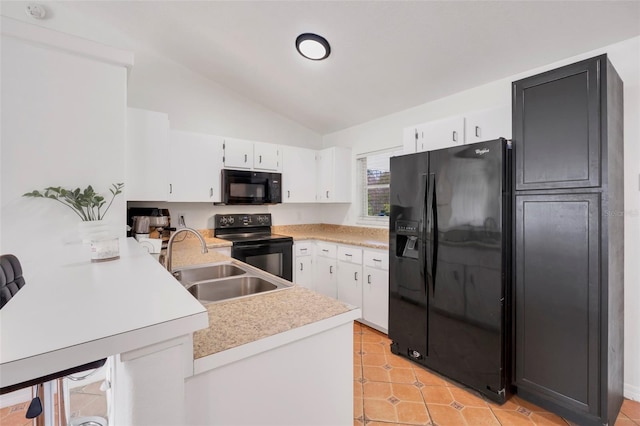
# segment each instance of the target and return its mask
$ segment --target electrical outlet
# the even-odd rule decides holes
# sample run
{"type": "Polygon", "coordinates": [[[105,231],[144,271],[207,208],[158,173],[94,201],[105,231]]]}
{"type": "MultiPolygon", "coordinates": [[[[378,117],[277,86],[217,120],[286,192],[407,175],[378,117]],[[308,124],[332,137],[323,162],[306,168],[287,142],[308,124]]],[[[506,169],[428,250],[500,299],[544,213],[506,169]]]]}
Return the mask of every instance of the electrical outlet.
{"type": "Polygon", "coordinates": [[[173,226],[177,228],[181,228],[186,227],[186,213],[180,211],[176,213],[176,217],[174,219],[172,216],[172,222],[173,226]]]}

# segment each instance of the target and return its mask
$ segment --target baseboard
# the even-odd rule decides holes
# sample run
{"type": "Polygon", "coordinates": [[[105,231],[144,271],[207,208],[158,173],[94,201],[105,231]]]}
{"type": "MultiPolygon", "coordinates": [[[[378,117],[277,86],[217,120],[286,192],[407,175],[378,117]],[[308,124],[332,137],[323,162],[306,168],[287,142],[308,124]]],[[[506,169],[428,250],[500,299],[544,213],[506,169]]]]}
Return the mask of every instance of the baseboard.
{"type": "Polygon", "coordinates": [[[636,401],[640,401],[640,387],[625,383],[624,386],[623,394],[625,398],[636,401]]]}

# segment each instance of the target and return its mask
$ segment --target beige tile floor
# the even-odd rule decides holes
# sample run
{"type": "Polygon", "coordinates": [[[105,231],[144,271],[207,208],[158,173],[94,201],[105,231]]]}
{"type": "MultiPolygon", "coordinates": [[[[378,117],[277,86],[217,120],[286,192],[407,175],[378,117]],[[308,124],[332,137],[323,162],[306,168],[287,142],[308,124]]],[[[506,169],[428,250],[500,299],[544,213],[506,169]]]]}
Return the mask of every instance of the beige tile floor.
{"type": "MultiPolygon", "coordinates": [[[[505,426],[518,425],[574,425],[569,422],[541,408],[522,400],[515,396],[502,406],[488,401],[479,394],[452,382],[391,353],[389,349],[390,341],[386,335],[356,322],[354,328],[354,426],[425,425],[454,426],[499,425],[505,426]]],[[[106,417],[106,399],[97,382],[80,388],[73,388],[70,394],[71,418],[96,415],[106,417]]],[[[0,426],[32,426],[33,422],[25,418],[28,402],[0,409],[0,426]]],[[[640,426],[640,403],[626,400],[615,426],[640,426]]]]}
{"type": "MultiPolygon", "coordinates": [[[[107,417],[107,406],[105,393],[99,389],[102,382],[95,382],[82,387],[73,388],[70,392],[70,418],[92,416],[107,417]]],[[[0,426],[31,426],[35,425],[35,420],[26,419],[25,415],[29,405],[29,401],[0,409],[0,426]]],[[[57,410],[57,400],[56,402],[56,412],[57,410]]]]}
{"type": "MultiPolygon", "coordinates": [[[[502,406],[489,401],[475,391],[463,387],[390,352],[390,341],[386,335],[356,322],[354,326],[354,426],[410,425],[470,426],[483,425],[509,426],[526,425],[573,425],[571,423],[554,414],[514,396],[502,406]]],[[[640,403],[626,400],[615,424],[619,426],[640,425],[640,403]]]]}

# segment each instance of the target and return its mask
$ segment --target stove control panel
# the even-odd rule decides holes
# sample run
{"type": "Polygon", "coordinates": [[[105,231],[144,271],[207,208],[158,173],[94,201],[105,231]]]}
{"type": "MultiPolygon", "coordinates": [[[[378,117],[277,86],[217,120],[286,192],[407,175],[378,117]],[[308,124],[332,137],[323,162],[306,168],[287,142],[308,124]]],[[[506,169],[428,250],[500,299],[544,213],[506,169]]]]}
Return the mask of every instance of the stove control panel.
{"type": "Polygon", "coordinates": [[[260,227],[270,227],[272,223],[270,212],[263,214],[218,214],[214,215],[214,229],[227,228],[237,228],[260,227]]]}

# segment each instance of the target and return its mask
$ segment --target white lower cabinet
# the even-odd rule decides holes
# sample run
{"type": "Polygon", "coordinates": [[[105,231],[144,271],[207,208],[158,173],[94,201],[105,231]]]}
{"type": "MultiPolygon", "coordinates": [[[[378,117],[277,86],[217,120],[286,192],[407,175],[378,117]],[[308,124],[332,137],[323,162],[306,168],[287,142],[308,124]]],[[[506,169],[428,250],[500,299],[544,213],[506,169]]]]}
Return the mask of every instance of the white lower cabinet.
{"type": "Polygon", "coordinates": [[[294,283],[316,291],[320,293],[358,307],[362,309],[362,322],[386,334],[388,330],[388,294],[389,290],[388,271],[388,252],[384,250],[368,249],[363,249],[359,247],[318,241],[314,242],[305,241],[294,245],[294,283]]]}
{"type": "Polygon", "coordinates": [[[294,278],[294,282],[299,285],[312,290],[315,290],[314,276],[313,265],[314,267],[313,256],[313,243],[309,242],[304,242],[300,243],[295,243],[293,248],[294,254],[293,270],[294,278]]]}
{"type": "Polygon", "coordinates": [[[330,297],[337,298],[337,261],[336,257],[337,253],[337,249],[335,244],[330,244],[319,242],[316,245],[315,291],[330,297]]]}
{"type": "Polygon", "coordinates": [[[362,251],[360,248],[344,246],[337,246],[338,272],[337,280],[338,290],[338,299],[346,303],[362,308],[362,251]]]}
{"type": "Polygon", "coordinates": [[[388,298],[389,288],[388,265],[388,253],[383,251],[365,250],[363,254],[363,277],[362,304],[363,318],[365,322],[377,329],[386,333],[388,329],[388,298]]]}
{"type": "Polygon", "coordinates": [[[362,265],[339,261],[337,266],[338,272],[337,278],[338,290],[338,299],[346,303],[362,308],[362,265]]]}

